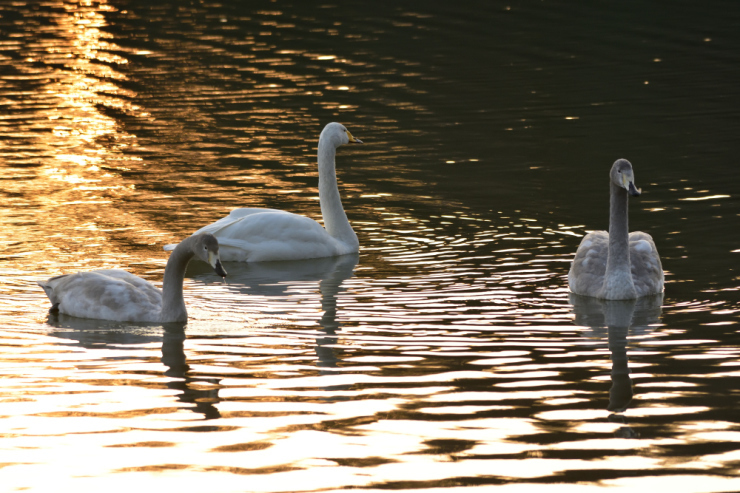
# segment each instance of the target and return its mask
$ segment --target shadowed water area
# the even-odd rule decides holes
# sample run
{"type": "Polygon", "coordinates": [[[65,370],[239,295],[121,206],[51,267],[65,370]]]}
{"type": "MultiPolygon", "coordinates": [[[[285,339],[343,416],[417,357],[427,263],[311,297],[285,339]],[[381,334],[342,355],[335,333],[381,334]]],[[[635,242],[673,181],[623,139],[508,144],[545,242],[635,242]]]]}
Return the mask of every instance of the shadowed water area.
{"type": "Polygon", "coordinates": [[[740,490],[740,226],[740,169],[736,161],[740,116],[740,5],[733,1],[623,2],[346,2],[315,5],[289,1],[193,2],[116,0],[108,2],[8,2],[0,5],[0,479],[6,491],[113,491],[134,490],[294,492],[417,490],[579,491],[596,489],[712,492],[740,490]],[[228,263],[225,283],[204,263],[191,263],[185,281],[188,324],[126,324],[47,314],[49,302],[36,280],[80,270],[121,267],[160,286],[168,253],[161,249],[239,207],[281,208],[320,220],[316,159],[319,132],[327,122],[339,121],[366,144],[338,148],[337,171],[342,202],[361,244],[359,255],[296,262],[228,263]],[[653,235],[667,276],[664,296],[610,303],[568,294],[567,269],[583,234],[608,227],[608,170],[618,157],[631,160],[642,196],[629,198],[630,228],[653,235]]]}

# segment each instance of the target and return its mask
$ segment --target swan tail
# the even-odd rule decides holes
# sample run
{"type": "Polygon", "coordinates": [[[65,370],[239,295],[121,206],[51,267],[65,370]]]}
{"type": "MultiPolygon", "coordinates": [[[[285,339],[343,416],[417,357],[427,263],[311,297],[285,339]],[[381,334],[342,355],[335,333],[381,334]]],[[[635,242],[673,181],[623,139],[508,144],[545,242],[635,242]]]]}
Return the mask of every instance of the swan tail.
{"type": "Polygon", "coordinates": [[[163,250],[166,251],[173,251],[176,247],[179,244],[166,244],[168,245],[164,245],[163,250]]]}
{"type": "Polygon", "coordinates": [[[52,308],[50,310],[58,309],[59,304],[59,300],[57,298],[52,286],[51,285],[51,281],[62,276],[60,276],[49,279],[48,281],[37,281],[37,284],[42,287],[46,294],[52,304],[52,308]]]}

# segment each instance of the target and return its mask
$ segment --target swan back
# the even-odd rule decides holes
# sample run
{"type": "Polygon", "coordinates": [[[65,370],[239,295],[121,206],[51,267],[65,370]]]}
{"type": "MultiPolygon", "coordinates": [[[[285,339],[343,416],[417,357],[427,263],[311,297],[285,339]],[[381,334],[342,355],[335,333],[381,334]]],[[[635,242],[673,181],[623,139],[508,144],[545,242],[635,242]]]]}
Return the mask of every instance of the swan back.
{"type": "Polygon", "coordinates": [[[147,281],[125,271],[114,269],[106,269],[58,276],[37,283],[44,289],[52,304],[52,309],[57,309],[63,313],[77,317],[121,321],[133,321],[154,322],[158,321],[162,305],[162,292],[147,281]]]}
{"type": "Polygon", "coordinates": [[[639,231],[630,233],[629,237],[631,270],[634,285],[638,297],[662,293],[664,288],[664,274],[660,257],[653,239],[649,234],[639,231]]]}

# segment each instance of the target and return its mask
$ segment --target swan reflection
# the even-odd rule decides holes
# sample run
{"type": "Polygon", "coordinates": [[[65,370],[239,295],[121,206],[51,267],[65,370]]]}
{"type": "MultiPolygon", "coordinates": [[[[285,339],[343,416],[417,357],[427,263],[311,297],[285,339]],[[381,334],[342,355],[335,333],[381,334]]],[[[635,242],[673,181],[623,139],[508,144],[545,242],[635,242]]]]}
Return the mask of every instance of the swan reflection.
{"type": "MultiPolygon", "coordinates": [[[[652,330],[650,326],[659,322],[662,312],[663,294],[628,300],[603,300],[571,293],[570,298],[577,325],[590,327],[596,336],[602,338],[606,336],[612,362],[611,378],[612,384],[609,393],[609,403],[607,409],[610,413],[609,421],[627,423],[622,413],[630,406],[634,393],[629,367],[627,352],[627,336],[644,334],[652,330]]],[[[638,432],[625,425],[616,432],[617,436],[628,438],[636,437],[638,432]]]]}
{"type": "Polygon", "coordinates": [[[135,324],[79,318],[59,313],[50,313],[46,322],[51,326],[60,329],[52,334],[59,338],[77,341],[82,348],[99,350],[105,348],[120,350],[122,345],[139,346],[161,341],[162,345],[162,362],[166,367],[164,374],[170,378],[166,384],[166,388],[178,391],[177,400],[184,404],[181,408],[202,414],[205,419],[219,418],[220,414],[215,404],[219,402],[218,393],[219,378],[207,378],[190,374],[184,350],[185,330],[186,324],[181,322],[164,324],[142,323],[135,324]],[[204,390],[200,388],[204,382],[214,387],[204,390]]]}
{"type": "MultiPolygon", "coordinates": [[[[317,366],[325,368],[337,368],[338,360],[335,347],[338,341],[336,335],[340,327],[337,318],[337,298],[342,289],[343,282],[352,277],[359,260],[359,254],[350,254],[340,256],[294,261],[243,263],[231,262],[227,263],[229,275],[225,282],[225,287],[242,298],[248,311],[251,297],[280,298],[290,298],[295,301],[295,292],[300,290],[299,286],[304,283],[313,283],[318,282],[322,315],[319,321],[321,334],[316,337],[316,354],[318,358],[317,366]]],[[[188,269],[188,274],[204,283],[221,281],[211,271],[193,262],[188,269]]],[[[274,316],[276,303],[270,303],[270,313],[274,316]]],[[[291,303],[289,310],[294,308],[295,303],[291,303]]]]}
{"type": "MultiPolygon", "coordinates": [[[[182,408],[203,415],[204,419],[214,419],[222,417],[216,405],[222,400],[218,395],[221,378],[194,374],[190,369],[184,349],[187,323],[132,323],[80,318],[58,313],[49,313],[47,321],[48,325],[56,329],[51,334],[58,338],[76,341],[81,347],[92,350],[104,348],[120,350],[124,347],[138,348],[143,345],[161,342],[161,361],[166,368],[163,373],[168,377],[166,388],[178,391],[176,397],[182,408]]],[[[338,360],[335,347],[338,341],[336,335],[340,328],[337,319],[337,298],[343,282],[352,276],[358,261],[358,254],[330,258],[289,262],[276,262],[257,264],[229,264],[234,273],[229,278],[228,289],[237,291],[248,306],[250,295],[273,296],[285,295],[294,289],[296,284],[305,281],[318,282],[323,313],[319,321],[321,329],[316,341],[317,366],[323,368],[333,368],[337,366],[338,360]]],[[[196,267],[194,277],[215,276],[204,269],[200,275],[196,267]]]]}
{"type": "Polygon", "coordinates": [[[179,391],[177,398],[180,402],[195,406],[193,411],[203,414],[205,419],[213,419],[222,417],[215,404],[221,401],[218,394],[220,378],[191,375],[184,351],[185,331],[185,324],[177,323],[170,323],[163,326],[164,330],[162,337],[162,362],[167,368],[164,374],[173,379],[167,382],[167,388],[179,391]],[[204,382],[213,387],[205,389],[199,388],[204,382]]]}
{"type": "Polygon", "coordinates": [[[358,255],[346,255],[339,258],[332,272],[320,281],[319,288],[321,295],[321,303],[323,314],[319,322],[322,327],[323,336],[317,337],[316,342],[316,351],[319,367],[337,367],[337,358],[333,346],[337,344],[336,334],[340,327],[337,318],[337,297],[341,290],[342,283],[353,276],[355,268],[358,262],[358,255]]]}

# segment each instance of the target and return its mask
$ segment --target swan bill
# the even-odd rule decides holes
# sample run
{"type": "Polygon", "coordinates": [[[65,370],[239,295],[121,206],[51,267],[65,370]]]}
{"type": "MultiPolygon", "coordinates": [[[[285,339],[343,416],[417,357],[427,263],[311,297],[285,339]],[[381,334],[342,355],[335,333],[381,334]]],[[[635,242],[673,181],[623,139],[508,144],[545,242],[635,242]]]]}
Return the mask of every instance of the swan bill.
{"type": "Polygon", "coordinates": [[[641,189],[637,188],[634,183],[634,175],[631,169],[627,170],[619,171],[621,179],[621,184],[624,189],[626,189],[631,196],[639,196],[641,193],[641,189]]]}
{"type": "Polygon", "coordinates": [[[223,278],[227,277],[227,273],[223,267],[219,259],[218,261],[217,259],[214,269],[217,275],[218,275],[223,278]]]}
{"type": "Polygon", "coordinates": [[[208,251],[208,262],[214,270],[216,274],[223,278],[227,276],[227,273],[223,267],[220,260],[218,254],[212,251],[208,251]]]}
{"type": "Polygon", "coordinates": [[[350,143],[354,143],[363,144],[363,141],[354,137],[350,132],[349,130],[346,130],[347,135],[350,143]]]}

